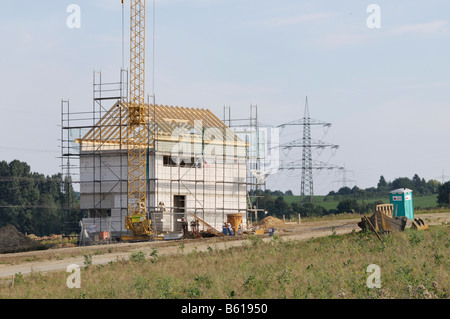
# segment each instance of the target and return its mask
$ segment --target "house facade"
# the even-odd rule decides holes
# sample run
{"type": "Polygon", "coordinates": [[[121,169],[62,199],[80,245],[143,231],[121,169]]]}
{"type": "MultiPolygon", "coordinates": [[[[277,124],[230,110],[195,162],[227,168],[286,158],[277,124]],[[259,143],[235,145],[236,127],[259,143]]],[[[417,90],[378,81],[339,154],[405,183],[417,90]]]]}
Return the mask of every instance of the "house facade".
{"type": "Polygon", "coordinates": [[[76,140],[80,147],[80,208],[85,211],[86,216],[82,221],[83,231],[90,237],[96,237],[102,232],[109,232],[111,237],[120,236],[128,233],[125,227],[128,203],[128,167],[130,148],[138,147],[145,152],[145,166],[146,204],[153,231],[168,239],[179,238],[182,234],[182,220],[189,222],[196,220],[195,215],[206,223],[200,224],[200,230],[208,225],[220,231],[227,220],[227,214],[242,213],[244,225],[246,224],[247,200],[247,144],[209,110],[205,109],[152,105],[145,105],[148,116],[148,124],[140,128],[145,130],[144,138],[136,146],[130,138],[126,103],[117,102],[83,137],[76,140]]]}

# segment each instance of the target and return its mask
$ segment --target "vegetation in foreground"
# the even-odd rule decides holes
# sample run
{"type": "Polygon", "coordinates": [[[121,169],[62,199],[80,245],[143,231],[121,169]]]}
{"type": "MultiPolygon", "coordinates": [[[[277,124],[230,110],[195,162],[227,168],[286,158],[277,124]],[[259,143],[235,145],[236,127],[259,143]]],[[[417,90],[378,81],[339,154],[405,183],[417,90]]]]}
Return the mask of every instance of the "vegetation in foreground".
{"type": "Polygon", "coordinates": [[[184,246],[180,243],[178,254],[170,256],[159,256],[156,249],[150,254],[139,251],[131,254],[129,260],[117,260],[106,265],[93,266],[91,256],[85,256],[85,266],[81,271],[81,288],[68,288],[66,284],[69,274],[65,272],[47,274],[35,273],[27,276],[16,274],[13,285],[3,285],[0,289],[0,298],[153,298],[157,299],[196,298],[234,298],[247,299],[313,298],[317,299],[346,298],[366,299],[370,298],[421,299],[435,298],[448,299],[450,266],[449,259],[450,225],[432,226],[427,232],[408,229],[403,232],[383,236],[383,243],[372,233],[359,232],[338,236],[334,232],[327,237],[301,241],[288,241],[276,236],[268,244],[258,237],[251,237],[249,243],[242,247],[219,250],[209,246],[206,252],[196,251],[182,254],[184,246]],[[366,283],[371,274],[367,268],[372,264],[380,266],[381,288],[369,288],[366,283]]]}

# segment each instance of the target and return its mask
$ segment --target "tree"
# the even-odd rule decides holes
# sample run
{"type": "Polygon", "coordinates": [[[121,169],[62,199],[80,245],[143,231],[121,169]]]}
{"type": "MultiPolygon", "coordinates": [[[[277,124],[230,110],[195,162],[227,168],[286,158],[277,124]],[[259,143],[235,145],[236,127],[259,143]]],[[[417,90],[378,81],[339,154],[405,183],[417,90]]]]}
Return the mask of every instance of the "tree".
{"type": "Polygon", "coordinates": [[[433,179],[427,182],[426,185],[430,193],[435,194],[439,193],[438,192],[439,186],[442,184],[438,181],[433,179]]]}
{"type": "Polygon", "coordinates": [[[288,204],[284,201],[284,197],[282,196],[278,196],[275,201],[274,203],[274,207],[273,211],[274,215],[280,218],[284,215],[289,215],[290,213],[290,208],[288,204]]]}
{"type": "Polygon", "coordinates": [[[352,191],[349,187],[345,186],[343,187],[338,190],[338,194],[341,195],[348,195],[352,193],[352,191]]]}
{"type": "Polygon", "coordinates": [[[338,213],[345,213],[358,212],[360,211],[360,207],[355,199],[347,199],[340,201],[339,204],[338,203],[337,208],[338,213]]]}
{"type": "Polygon", "coordinates": [[[324,215],[328,213],[325,208],[321,207],[323,206],[316,205],[312,203],[306,203],[300,206],[299,207],[299,211],[295,213],[299,213],[302,217],[319,217],[324,215]]]}
{"type": "Polygon", "coordinates": [[[361,189],[355,185],[351,190],[351,193],[354,194],[358,194],[361,189]]]}
{"type": "Polygon", "coordinates": [[[407,188],[413,190],[415,190],[416,189],[413,181],[410,179],[406,177],[401,177],[394,179],[391,185],[391,190],[402,188],[407,188]]]}
{"type": "Polygon", "coordinates": [[[379,181],[377,185],[377,189],[379,192],[383,192],[383,193],[388,191],[388,184],[385,179],[383,175],[381,175],[379,181]]]}
{"type": "Polygon", "coordinates": [[[414,185],[414,189],[420,194],[424,195],[428,193],[429,193],[429,191],[427,187],[427,184],[424,178],[420,178],[418,174],[415,174],[412,179],[412,181],[414,185]]]}
{"type": "MultiPolygon", "coordinates": [[[[366,188],[365,191],[365,196],[368,197],[373,197],[378,196],[380,192],[379,192],[377,188],[373,187],[369,187],[371,188],[366,188]]],[[[387,192],[387,187],[386,190],[387,192]]]]}
{"type": "Polygon", "coordinates": [[[412,179],[412,183],[413,182],[415,187],[418,188],[421,186],[421,180],[419,176],[417,175],[419,174],[415,174],[412,179]]]}
{"type": "Polygon", "coordinates": [[[446,182],[446,183],[440,185],[438,189],[438,196],[437,200],[438,206],[442,207],[445,206],[449,205],[450,186],[450,182],[446,182]]]}
{"type": "Polygon", "coordinates": [[[293,190],[287,190],[285,193],[286,196],[294,196],[293,192],[291,191],[293,190]]]}

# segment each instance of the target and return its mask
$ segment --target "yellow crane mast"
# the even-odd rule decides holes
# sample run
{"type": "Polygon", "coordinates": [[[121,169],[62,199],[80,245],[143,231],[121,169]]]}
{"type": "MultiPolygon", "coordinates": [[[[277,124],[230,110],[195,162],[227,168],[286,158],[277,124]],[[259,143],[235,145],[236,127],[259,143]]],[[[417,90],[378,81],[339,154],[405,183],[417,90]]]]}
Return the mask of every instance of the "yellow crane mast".
{"type": "Polygon", "coordinates": [[[128,167],[128,196],[127,215],[125,219],[125,227],[133,233],[133,236],[124,236],[123,239],[128,240],[136,240],[149,239],[152,234],[151,227],[151,223],[147,216],[146,171],[146,162],[148,131],[148,117],[145,110],[145,0],[130,0],[131,4],[130,17],[131,15],[130,30],[130,88],[128,104],[128,114],[129,118],[128,127],[128,167]]]}

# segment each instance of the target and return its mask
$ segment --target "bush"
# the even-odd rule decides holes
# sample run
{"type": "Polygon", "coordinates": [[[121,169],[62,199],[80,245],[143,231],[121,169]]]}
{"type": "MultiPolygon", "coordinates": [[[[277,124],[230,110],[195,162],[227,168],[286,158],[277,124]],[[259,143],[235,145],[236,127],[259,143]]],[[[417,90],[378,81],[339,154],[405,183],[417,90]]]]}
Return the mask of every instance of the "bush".
{"type": "Polygon", "coordinates": [[[346,199],[342,201],[337,205],[337,209],[338,213],[351,213],[360,212],[360,207],[356,200],[352,199],[346,199]]]}
{"type": "Polygon", "coordinates": [[[131,254],[130,259],[133,262],[141,262],[145,261],[145,255],[142,251],[138,251],[131,254]]]}
{"type": "Polygon", "coordinates": [[[90,254],[85,254],[84,257],[84,262],[85,266],[89,266],[92,265],[92,255],[90,254]]]}

